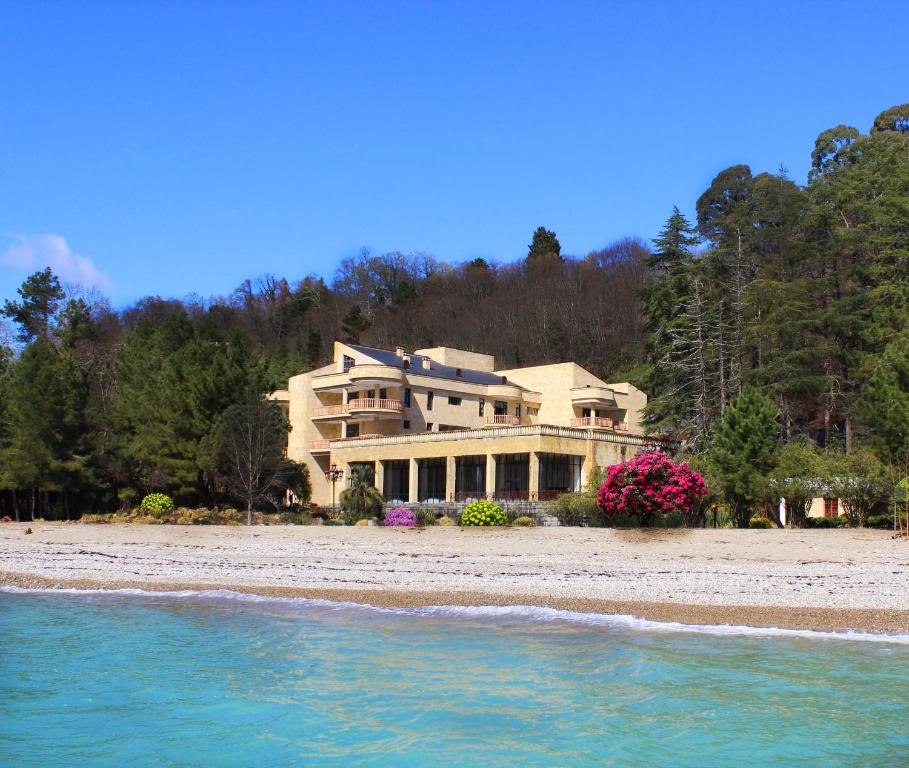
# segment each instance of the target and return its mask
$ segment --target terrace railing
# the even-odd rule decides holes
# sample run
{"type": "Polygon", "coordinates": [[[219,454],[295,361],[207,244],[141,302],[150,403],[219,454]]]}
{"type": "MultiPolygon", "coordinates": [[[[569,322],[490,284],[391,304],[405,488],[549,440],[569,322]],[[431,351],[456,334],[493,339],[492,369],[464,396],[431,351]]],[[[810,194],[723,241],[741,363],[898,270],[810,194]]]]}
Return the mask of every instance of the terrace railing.
{"type": "Polygon", "coordinates": [[[348,406],[350,411],[359,410],[382,410],[386,411],[403,412],[403,402],[399,400],[378,398],[357,398],[349,401],[348,406]]]}
{"type": "Polygon", "coordinates": [[[486,425],[495,425],[518,426],[521,424],[521,419],[517,416],[505,414],[491,414],[486,417],[486,425]]]}

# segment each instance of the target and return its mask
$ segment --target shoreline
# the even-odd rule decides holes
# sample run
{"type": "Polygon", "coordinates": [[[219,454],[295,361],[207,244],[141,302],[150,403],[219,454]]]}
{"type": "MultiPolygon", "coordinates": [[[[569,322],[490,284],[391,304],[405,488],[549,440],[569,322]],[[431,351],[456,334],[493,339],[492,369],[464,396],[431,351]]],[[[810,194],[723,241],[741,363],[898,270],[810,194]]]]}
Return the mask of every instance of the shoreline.
{"type": "Polygon", "coordinates": [[[88,579],[61,579],[0,571],[0,585],[35,590],[95,590],[112,591],[126,589],[160,592],[225,590],[238,593],[271,597],[315,599],[373,607],[406,609],[448,606],[522,606],[543,607],[578,613],[627,616],[656,622],[712,626],[737,626],[761,629],[779,629],[824,632],[858,632],[884,635],[909,633],[909,610],[846,609],[690,604],[666,602],[620,601],[591,598],[546,597],[530,594],[505,594],[485,592],[415,591],[370,588],[358,589],[305,587],[286,587],[189,582],[107,581],[88,579]]]}
{"type": "Polygon", "coordinates": [[[440,606],[530,606],[592,614],[625,615],[652,621],[838,632],[909,633],[909,543],[875,530],[784,530],[678,529],[631,530],[576,528],[479,529],[294,526],[204,526],[98,525],[41,522],[0,524],[0,583],[22,588],[184,590],[222,589],[267,596],[309,598],[393,608],[440,606]]]}

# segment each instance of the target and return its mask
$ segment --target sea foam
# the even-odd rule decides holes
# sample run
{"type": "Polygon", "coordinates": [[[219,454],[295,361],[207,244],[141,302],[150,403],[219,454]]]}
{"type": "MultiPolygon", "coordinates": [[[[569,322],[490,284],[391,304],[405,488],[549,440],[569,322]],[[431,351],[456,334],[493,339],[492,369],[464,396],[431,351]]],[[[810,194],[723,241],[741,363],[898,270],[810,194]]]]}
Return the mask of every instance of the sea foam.
{"type": "Polygon", "coordinates": [[[10,585],[0,585],[0,593],[17,594],[128,596],[228,603],[237,602],[248,604],[273,604],[277,606],[295,606],[333,610],[368,611],[394,615],[474,620],[483,619],[524,621],[535,623],[580,625],[646,633],[701,634],[733,637],[737,636],[803,638],[816,640],[853,641],[909,645],[909,633],[877,633],[853,631],[825,631],[727,624],[721,625],[693,624],[645,619],[625,614],[607,614],[571,611],[542,606],[520,605],[499,606],[491,605],[468,606],[444,605],[409,608],[382,607],[369,604],[313,598],[263,595],[223,589],[199,590],[148,590],[136,588],[96,589],[66,588],[26,588],[10,585]]]}

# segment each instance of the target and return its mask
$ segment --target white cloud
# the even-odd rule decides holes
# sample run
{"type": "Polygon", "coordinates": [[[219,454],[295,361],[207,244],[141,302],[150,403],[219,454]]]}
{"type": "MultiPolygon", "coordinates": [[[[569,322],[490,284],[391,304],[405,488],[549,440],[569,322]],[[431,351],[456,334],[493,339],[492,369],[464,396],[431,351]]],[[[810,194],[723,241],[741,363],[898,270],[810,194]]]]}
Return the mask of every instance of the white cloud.
{"type": "Polygon", "coordinates": [[[34,271],[50,267],[53,272],[64,281],[77,283],[83,286],[105,288],[111,285],[111,279],[96,266],[90,257],[80,255],[74,252],[62,236],[51,234],[40,234],[34,235],[12,234],[13,241],[0,256],[0,264],[25,271],[34,271]]]}

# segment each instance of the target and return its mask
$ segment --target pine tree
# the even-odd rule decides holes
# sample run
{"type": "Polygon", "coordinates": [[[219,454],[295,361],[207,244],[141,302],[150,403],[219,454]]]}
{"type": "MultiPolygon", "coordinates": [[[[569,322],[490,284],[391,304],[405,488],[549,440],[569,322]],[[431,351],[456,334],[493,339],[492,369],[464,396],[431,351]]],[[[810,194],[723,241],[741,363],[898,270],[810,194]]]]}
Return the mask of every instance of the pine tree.
{"type": "Polygon", "coordinates": [[[52,321],[65,295],[58,279],[48,266],[45,270],[31,274],[17,291],[20,297],[20,302],[6,301],[1,313],[19,325],[19,340],[27,343],[37,339],[49,339],[52,328],[52,321]]]}
{"type": "Polygon", "coordinates": [[[682,370],[686,365],[679,356],[679,331],[686,323],[685,314],[693,310],[696,320],[702,308],[700,298],[690,307],[692,250],[697,240],[685,216],[675,207],[672,214],[658,237],[654,240],[655,250],[648,259],[650,277],[642,292],[645,328],[648,334],[646,352],[649,369],[646,387],[649,395],[648,418],[651,430],[676,429],[684,419],[677,419],[681,404],[679,394],[689,379],[690,370],[682,370]]]}
{"type": "Polygon", "coordinates": [[[909,330],[894,338],[885,349],[869,378],[859,408],[859,414],[881,459],[896,465],[902,474],[909,474],[909,330]]]}
{"type": "Polygon", "coordinates": [[[561,246],[556,234],[552,231],[540,226],[534,232],[531,244],[528,247],[527,263],[531,263],[550,260],[561,261],[561,246]]]}
{"type": "Polygon", "coordinates": [[[370,323],[362,311],[359,305],[353,304],[344,316],[341,327],[346,343],[359,344],[362,335],[369,327],[370,323]]]}
{"type": "Polygon", "coordinates": [[[778,429],[775,421],[777,412],[772,402],[758,391],[748,388],[743,394],[732,401],[720,420],[715,433],[710,452],[711,463],[720,479],[720,490],[729,504],[736,524],[740,527],[747,527],[756,506],[767,500],[768,474],[773,469],[778,445],[778,429]]]}

